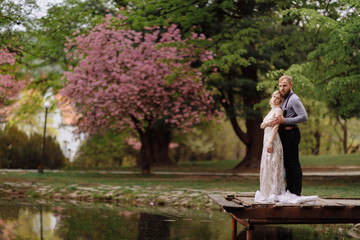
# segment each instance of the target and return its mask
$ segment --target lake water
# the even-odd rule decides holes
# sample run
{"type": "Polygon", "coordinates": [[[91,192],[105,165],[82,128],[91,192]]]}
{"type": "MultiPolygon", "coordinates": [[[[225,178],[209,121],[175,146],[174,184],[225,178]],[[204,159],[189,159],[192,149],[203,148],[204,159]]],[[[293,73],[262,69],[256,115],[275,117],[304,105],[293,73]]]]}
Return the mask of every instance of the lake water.
{"type": "MultiPolygon", "coordinates": [[[[209,211],[159,207],[150,207],[144,208],[132,206],[122,206],[111,204],[90,204],[74,202],[30,202],[10,200],[0,200],[0,239],[12,239],[16,240],[43,239],[106,240],[168,240],[221,240],[231,239],[231,218],[228,214],[221,211],[207,210],[209,211]]],[[[282,226],[257,226],[254,231],[254,239],[280,240],[291,239],[307,240],[314,239],[333,239],[360,239],[360,232],[355,230],[352,225],[284,225],[282,226]]],[[[246,233],[239,223],[237,239],[246,239],[246,233]]]]}

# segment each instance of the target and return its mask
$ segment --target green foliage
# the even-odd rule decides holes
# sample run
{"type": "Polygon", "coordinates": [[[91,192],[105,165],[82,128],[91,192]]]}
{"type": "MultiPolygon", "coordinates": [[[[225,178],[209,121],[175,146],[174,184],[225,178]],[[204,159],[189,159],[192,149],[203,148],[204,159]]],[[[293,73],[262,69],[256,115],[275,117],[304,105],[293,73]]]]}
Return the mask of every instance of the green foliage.
{"type": "Polygon", "coordinates": [[[155,3],[146,1],[137,1],[129,14],[129,22],[133,28],[142,28],[146,25],[151,26],[155,24],[160,25],[165,25],[171,23],[178,24],[182,30],[184,35],[191,34],[192,31],[205,34],[206,37],[212,38],[212,41],[204,43],[208,49],[213,51],[216,55],[215,59],[206,63],[206,68],[210,69],[210,73],[215,65],[219,71],[215,74],[210,74],[209,85],[214,86],[220,90],[224,95],[218,98],[219,101],[225,100],[230,103],[230,98],[234,96],[234,102],[229,104],[233,108],[229,112],[246,115],[244,116],[252,115],[250,102],[249,107],[243,107],[244,102],[242,97],[248,95],[256,96],[262,93],[251,90],[256,86],[257,76],[249,76],[249,66],[253,66],[261,71],[268,71],[267,67],[264,63],[269,61],[268,57],[272,54],[262,54],[264,51],[264,44],[274,33],[272,23],[275,24],[278,19],[275,9],[276,5],[276,1],[266,2],[250,2],[242,5],[241,8],[233,1],[210,2],[201,0],[197,1],[183,1],[173,0],[171,1],[160,1],[155,3]],[[231,96],[227,97],[228,92],[231,96]],[[273,9],[266,7],[275,7],[273,9]],[[253,10],[257,7],[257,11],[253,10]]]}
{"type": "MultiPolygon", "coordinates": [[[[330,120],[339,116],[346,119],[359,116],[360,109],[359,72],[359,0],[323,1],[252,1],[238,2],[231,0],[216,1],[198,0],[175,0],[159,1],[137,0],[133,1],[121,0],[108,1],[100,0],[66,0],[61,4],[50,8],[47,16],[34,21],[28,17],[31,10],[36,7],[34,0],[0,1],[0,46],[12,46],[11,50],[18,52],[20,46],[25,57],[21,60],[32,71],[34,80],[31,86],[39,92],[30,96],[34,101],[28,101],[19,109],[18,114],[11,122],[31,123],[36,127],[36,122],[32,116],[36,114],[39,101],[48,88],[53,87],[55,91],[63,86],[62,73],[68,66],[63,49],[67,37],[71,38],[76,30],[83,31],[92,26],[107,13],[114,13],[116,10],[111,3],[116,3],[118,7],[125,6],[124,14],[129,15],[129,22],[134,29],[143,30],[145,26],[178,24],[182,30],[183,35],[189,36],[190,32],[204,33],[207,37],[211,37],[212,41],[202,43],[216,54],[215,59],[202,65],[209,75],[208,84],[218,89],[217,101],[219,105],[228,104],[227,115],[249,119],[266,111],[269,94],[277,88],[277,78],[284,72],[294,77],[294,91],[305,101],[310,102],[306,105],[310,117],[309,122],[303,130],[302,153],[311,153],[316,142],[314,135],[317,129],[322,129],[322,153],[337,149],[338,139],[334,139],[335,132],[328,127],[335,122],[330,120]],[[312,102],[325,102],[323,109],[326,113],[318,112],[317,107],[312,107],[312,102]],[[322,118],[329,111],[335,116],[322,118]],[[24,27],[23,31],[13,28],[20,25],[24,27]],[[253,75],[249,74],[249,67],[253,67],[253,75]],[[213,73],[212,68],[217,67],[218,71],[213,73]],[[261,99],[265,99],[260,105],[256,105],[261,99]],[[255,89],[257,81],[262,83],[255,89]],[[133,10],[128,14],[127,9],[133,10]],[[271,80],[263,82],[266,78],[271,80]]],[[[216,141],[218,136],[207,130],[198,130],[198,136],[194,135],[189,137],[213,154],[215,150],[210,151],[211,144],[217,149],[216,141]],[[214,142],[205,144],[206,139],[215,138],[214,142]]],[[[206,158],[205,151],[194,154],[199,158],[206,158]]],[[[191,151],[189,145],[183,148],[191,151]]],[[[130,154],[123,159],[129,159],[130,154]]],[[[354,134],[359,131],[355,129],[354,134]]]]}
{"type": "Polygon", "coordinates": [[[357,144],[347,143],[354,140],[350,129],[346,126],[348,120],[354,117],[359,117],[360,109],[360,90],[360,74],[359,70],[360,58],[359,54],[360,38],[359,5],[351,1],[332,2],[312,1],[302,7],[285,10],[281,13],[297,20],[299,24],[299,32],[291,35],[290,39],[296,39],[301,47],[291,48],[304,56],[303,61],[297,61],[288,68],[276,69],[268,74],[269,79],[275,79],[263,82],[257,87],[261,89],[275,89],[277,84],[276,79],[283,74],[293,76],[294,90],[301,98],[306,100],[310,103],[307,107],[309,122],[304,129],[302,152],[313,153],[328,153],[337,151],[339,145],[343,147],[343,152],[351,152],[355,151],[357,144]],[[322,113],[318,111],[316,105],[310,104],[321,102],[322,113]],[[321,142],[321,147],[317,145],[321,142]],[[338,133],[339,129],[342,133],[338,133]]]}
{"type": "Polygon", "coordinates": [[[36,1],[34,0],[22,0],[16,1],[6,0],[2,0],[0,3],[0,49],[3,47],[7,47],[10,52],[15,52],[19,53],[21,52],[19,48],[27,45],[27,43],[23,36],[24,36],[24,31],[18,29],[22,28],[26,28],[31,21],[30,14],[33,10],[37,8],[36,1]]]}
{"type": "MultiPolygon", "coordinates": [[[[1,154],[0,152],[1,160],[1,166],[4,168],[18,168],[22,165],[25,158],[25,148],[28,143],[28,139],[27,135],[23,132],[19,131],[16,127],[11,127],[7,129],[3,133],[0,138],[1,149],[0,147],[1,154]]],[[[26,168],[29,166],[23,166],[26,168]]],[[[27,163],[24,164],[27,165],[27,163]]]]}
{"type": "Polygon", "coordinates": [[[11,125],[16,125],[20,127],[20,128],[26,124],[27,124],[34,127],[40,131],[41,131],[42,127],[44,127],[39,125],[38,116],[39,112],[42,112],[44,108],[43,105],[43,99],[42,95],[40,91],[32,90],[29,91],[24,91],[21,97],[18,102],[18,107],[14,109],[14,116],[7,122],[11,125]]]}
{"type": "MultiPolygon", "coordinates": [[[[231,120],[239,138],[250,147],[256,145],[255,141],[260,142],[261,135],[254,131],[255,127],[251,126],[261,121],[262,110],[266,108],[257,105],[265,96],[266,102],[270,93],[277,87],[277,82],[273,81],[269,85],[257,87],[258,83],[264,80],[268,71],[279,70],[274,79],[278,78],[291,64],[304,62],[309,51],[313,50],[313,45],[317,35],[302,31],[301,15],[294,10],[299,9],[325,9],[333,4],[327,5],[322,2],[308,1],[253,1],[237,2],[230,0],[208,2],[204,0],[193,1],[189,0],[184,1],[172,0],[168,1],[138,1],[133,2],[130,13],[126,13],[129,17],[129,22],[133,28],[143,28],[144,26],[163,25],[174,23],[179,25],[185,36],[193,31],[203,34],[213,40],[204,43],[208,49],[214,52],[214,59],[203,64],[204,71],[209,78],[207,84],[211,87],[217,89],[216,99],[218,105],[224,107],[227,115],[231,120]],[[241,125],[241,119],[245,119],[248,123],[241,125]]],[[[302,88],[302,84],[298,84],[298,88],[302,88]]]]}
{"type": "Polygon", "coordinates": [[[135,165],[136,158],[137,152],[131,148],[126,141],[128,134],[124,132],[120,134],[115,134],[111,131],[106,132],[108,133],[103,134],[93,135],[85,142],[81,146],[76,157],[76,158],[72,164],[75,167],[85,168],[90,167],[110,168],[119,167],[124,164],[128,165],[135,165]],[[129,159],[133,159],[134,160],[129,162],[129,159]]]}
{"type": "Polygon", "coordinates": [[[315,44],[314,48],[308,55],[308,62],[292,66],[287,72],[295,76],[303,86],[303,90],[309,93],[316,99],[325,102],[335,116],[339,116],[344,119],[348,119],[355,116],[359,116],[360,108],[360,90],[360,72],[358,67],[360,63],[359,47],[360,45],[360,30],[359,7],[348,5],[350,4],[343,5],[335,4],[332,9],[339,14],[326,15],[314,10],[300,9],[295,12],[301,15],[304,23],[304,28],[308,34],[315,34],[318,40],[315,44]]]}
{"type": "MultiPolygon", "coordinates": [[[[33,134],[29,137],[23,132],[18,129],[14,126],[6,128],[1,134],[0,139],[0,159],[2,168],[14,168],[33,169],[37,169],[40,164],[42,156],[42,151],[43,137],[38,134],[33,134]]],[[[55,169],[59,169],[65,166],[66,161],[64,156],[61,150],[59,145],[54,137],[47,136],[45,145],[44,166],[46,168],[55,169]]]]}
{"type": "Polygon", "coordinates": [[[212,161],[224,159],[235,159],[239,160],[245,155],[245,148],[236,136],[229,122],[225,121],[218,122],[216,121],[212,121],[207,123],[203,123],[195,128],[190,132],[185,134],[176,131],[173,135],[173,141],[179,145],[170,151],[170,155],[173,161],[177,162],[196,161],[212,161]]]}
{"type": "Polygon", "coordinates": [[[63,72],[68,69],[69,64],[66,58],[66,53],[64,50],[67,39],[73,37],[73,33],[77,31],[83,31],[94,26],[99,20],[107,14],[106,7],[104,1],[98,0],[91,1],[67,0],[60,4],[51,6],[48,10],[47,15],[33,21],[26,33],[25,37],[28,41],[28,46],[24,52],[24,62],[28,68],[32,70],[33,78],[32,87],[40,89],[44,95],[49,87],[56,93],[63,85],[63,72]]]}

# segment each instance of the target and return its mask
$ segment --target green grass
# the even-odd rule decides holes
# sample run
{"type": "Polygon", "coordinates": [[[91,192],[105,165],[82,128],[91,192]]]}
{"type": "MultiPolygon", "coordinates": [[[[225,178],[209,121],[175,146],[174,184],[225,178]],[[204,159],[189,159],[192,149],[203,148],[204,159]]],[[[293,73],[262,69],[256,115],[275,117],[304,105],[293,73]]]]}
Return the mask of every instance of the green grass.
{"type": "MultiPolygon", "coordinates": [[[[171,167],[153,168],[154,171],[183,171],[188,172],[197,171],[204,172],[202,171],[215,172],[230,171],[241,161],[237,160],[218,160],[214,161],[201,161],[179,162],[177,166],[171,167]]],[[[328,167],[351,166],[357,166],[360,170],[360,153],[356,153],[354,154],[331,155],[311,156],[301,156],[300,159],[301,164],[304,168],[311,167],[328,167]]]]}
{"type": "Polygon", "coordinates": [[[258,178],[252,178],[225,177],[219,176],[215,177],[211,176],[203,176],[199,177],[195,176],[160,175],[145,175],[137,174],[131,175],[113,174],[109,173],[105,174],[95,173],[58,172],[47,172],[43,176],[36,173],[27,173],[23,174],[15,173],[0,174],[0,182],[29,182],[54,185],[54,187],[60,187],[66,185],[76,184],[84,186],[99,185],[104,185],[119,186],[123,187],[128,186],[138,186],[142,188],[149,188],[164,187],[169,189],[182,188],[186,188],[204,190],[218,190],[231,191],[235,188],[244,191],[251,191],[253,187],[258,185],[258,178]]]}
{"type": "MultiPolygon", "coordinates": [[[[194,161],[180,162],[176,165],[168,167],[153,167],[151,171],[166,171],[173,172],[177,171],[186,172],[231,172],[236,165],[240,163],[240,160],[213,160],[211,161],[194,161]]],[[[356,153],[352,154],[332,155],[310,156],[300,156],[300,160],[301,164],[304,168],[309,168],[314,167],[316,168],[325,167],[354,166],[360,169],[360,153],[356,153]]],[[[133,171],[137,171],[141,172],[139,168],[131,167],[118,167],[109,169],[91,168],[85,169],[89,171],[106,170],[133,171]]],[[[78,170],[76,169],[68,169],[71,170],[78,170]]]]}
{"type": "MultiPolygon", "coordinates": [[[[0,182],[19,182],[17,183],[29,182],[41,186],[41,184],[50,185],[54,188],[65,188],[72,184],[76,184],[79,186],[95,186],[104,185],[124,187],[135,187],[151,189],[158,189],[159,193],[163,191],[170,191],[178,189],[192,189],[208,191],[239,192],[255,192],[259,187],[259,181],[257,177],[221,176],[187,176],[165,175],[154,175],[146,176],[138,174],[134,175],[109,174],[89,173],[60,172],[55,172],[51,173],[45,173],[42,177],[37,173],[27,173],[23,174],[17,173],[6,173],[0,174],[0,182]]],[[[304,177],[303,186],[303,195],[318,195],[322,197],[355,197],[360,198],[360,188],[358,187],[360,182],[360,177],[304,177]]]]}
{"type": "MultiPolygon", "coordinates": [[[[0,172],[0,188],[6,188],[7,184],[1,184],[5,182],[16,183],[30,183],[29,192],[31,196],[31,190],[42,185],[47,185],[54,189],[61,189],[65,188],[71,191],[75,191],[79,186],[84,187],[90,186],[98,187],[102,185],[122,187],[128,189],[130,194],[136,186],[142,189],[155,189],[157,195],[166,192],[178,189],[192,189],[201,190],[209,192],[219,191],[224,192],[254,192],[259,189],[259,182],[258,177],[224,176],[200,176],[193,174],[188,176],[184,175],[175,175],[170,173],[163,175],[154,174],[150,175],[133,174],[100,173],[93,171],[73,171],[51,172],[45,170],[45,174],[41,174],[34,172],[0,172]]],[[[351,197],[360,198],[360,189],[359,187],[360,179],[359,175],[352,177],[304,177],[303,186],[303,195],[318,195],[321,197],[351,197]]],[[[210,172],[224,172],[229,171],[239,162],[232,160],[223,160],[219,161],[182,162],[178,166],[170,168],[154,168],[153,171],[159,170],[164,171],[210,172]]],[[[317,167],[346,166],[360,166],[360,154],[351,154],[347,155],[327,156],[307,156],[301,158],[302,167],[317,167]]]]}
{"type": "Polygon", "coordinates": [[[310,166],[308,167],[315,166],[356,166],[360,167],[360,153],[356,153],[352,154],[332,155],[308,156],[306,156],[300,157],[300,161],[303,167],[304,166],[310,166]]]}

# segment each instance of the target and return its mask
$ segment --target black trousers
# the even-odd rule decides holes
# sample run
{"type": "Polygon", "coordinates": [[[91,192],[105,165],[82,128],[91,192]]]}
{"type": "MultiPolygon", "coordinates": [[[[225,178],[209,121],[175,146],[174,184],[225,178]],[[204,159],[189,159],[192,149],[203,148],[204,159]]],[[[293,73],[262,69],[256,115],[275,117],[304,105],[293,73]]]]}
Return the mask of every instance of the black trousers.
{"type": "Polygon", "coordinates": [[[290,191],[290,192],[299,196],[301,195],[302,187],[302,171],[301,166],[299,160],[299,146],[301,135],[299,128],[296,127],[291,130],[280,130],[279,133],[282,143],[283,147],[284,159],[284,165],[286,173],[286,182],[287,186],[286,189],[290,191]]]}

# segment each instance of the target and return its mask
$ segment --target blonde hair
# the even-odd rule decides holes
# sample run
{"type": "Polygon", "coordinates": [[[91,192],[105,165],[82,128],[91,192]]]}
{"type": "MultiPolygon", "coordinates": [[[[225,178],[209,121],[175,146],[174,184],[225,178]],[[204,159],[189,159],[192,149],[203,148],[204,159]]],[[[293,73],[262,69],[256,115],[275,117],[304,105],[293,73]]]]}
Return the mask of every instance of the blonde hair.
{"type": "Polygon", "coordinates": [[[287,75],[284,75],[280,77],[278,81],[279,81],[279,82],[283,80],[287,80],[290,85],[292,82],[292,77],[291,77],[287,75]]]}
{"type": "MultiPolygon", "coordinates": [[[[274,96],[275,94],[279,95],[280,99],[279,107],[280,106],[281,107],[285,99],[286,98],[282,97],[279,90],[278,90],[274,92],[273,92],[272,96],[274,96]]],[[[272,105],[271,102],[272,97],[271,97],[269,101],[270,107],[272,105]]]]}

